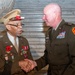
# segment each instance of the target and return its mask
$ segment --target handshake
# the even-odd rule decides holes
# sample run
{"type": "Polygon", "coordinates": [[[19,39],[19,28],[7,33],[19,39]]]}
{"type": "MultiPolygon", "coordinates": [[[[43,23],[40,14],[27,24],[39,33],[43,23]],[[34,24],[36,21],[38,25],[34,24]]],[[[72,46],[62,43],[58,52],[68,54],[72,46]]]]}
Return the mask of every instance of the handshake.
{"type": "Polygon", "coordinates": [[[19,65],[23,71],[24,70],[26,72],[28,72],[34,69],[37,65],[35,61],[29,59],[25,59],[21,61],[19,61],[19,65]]]}

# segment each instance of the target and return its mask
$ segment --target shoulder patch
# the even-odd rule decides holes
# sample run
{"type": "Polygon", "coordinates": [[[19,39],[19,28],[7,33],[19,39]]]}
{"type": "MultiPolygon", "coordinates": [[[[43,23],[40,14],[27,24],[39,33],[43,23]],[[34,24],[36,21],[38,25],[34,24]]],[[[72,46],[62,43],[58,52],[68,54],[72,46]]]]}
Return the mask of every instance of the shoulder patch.
{"type": "Polygon", "coordinates": [[[69,22],[69,23],[66,24],[70,26],[75,26],[75,24],[69,22]]]}
{"type": "Polygon", "coordinates": [[[74,28],[73,26],[72,31],[75,36],[75,27],[74,28]]]}

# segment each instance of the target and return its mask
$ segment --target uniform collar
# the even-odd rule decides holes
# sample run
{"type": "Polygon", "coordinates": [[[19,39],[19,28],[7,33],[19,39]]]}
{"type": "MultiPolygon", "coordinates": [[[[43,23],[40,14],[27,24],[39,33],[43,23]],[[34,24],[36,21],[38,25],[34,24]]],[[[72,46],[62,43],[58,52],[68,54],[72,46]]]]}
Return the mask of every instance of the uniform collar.
{"type": "Polygon", "coordinates": [[[61,29],[62,29],[62,27],[65,22],[66,21],[62,20],[61,21],[54,30],[61,29]]]}
{"type": "Polygon", "coordinates": [[[57,30],[57,29],[62,21],[63,20],[61,20],[56,27],[57,28],[53,28],[53,30],[57,30]]]}
{"type": "MultiPolygon", "coordinates": [[[[7,32],[7,35],[9,39],[12,43],[13,45],[14,43],[14,37],[7,32]]],[[[18,37],[16,37],[17,42],[18,44],[18,37]]]]}

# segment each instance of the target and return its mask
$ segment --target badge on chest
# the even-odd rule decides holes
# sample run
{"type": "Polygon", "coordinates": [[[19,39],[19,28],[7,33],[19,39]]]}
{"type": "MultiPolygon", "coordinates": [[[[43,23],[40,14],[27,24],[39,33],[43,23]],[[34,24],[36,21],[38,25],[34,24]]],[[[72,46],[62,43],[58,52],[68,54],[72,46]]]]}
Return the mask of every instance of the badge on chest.
{"type": "MultiPolygon", "coordinates": [[[[7,64],[9,60],[10,61],[14,62],[16,56],[13,51],[12,51],[14,46],[10,45],[8,46],[6,46],[5,51],[6,49],[4,57],[6,62],[7,64]]],[[[20,52],[19,50],[19,54],[20,58],[22,56],[24,56],[24,60],[26,58],[28,58],[28,48],[29,50],[28,46],[22,46],[20,52]]]]}

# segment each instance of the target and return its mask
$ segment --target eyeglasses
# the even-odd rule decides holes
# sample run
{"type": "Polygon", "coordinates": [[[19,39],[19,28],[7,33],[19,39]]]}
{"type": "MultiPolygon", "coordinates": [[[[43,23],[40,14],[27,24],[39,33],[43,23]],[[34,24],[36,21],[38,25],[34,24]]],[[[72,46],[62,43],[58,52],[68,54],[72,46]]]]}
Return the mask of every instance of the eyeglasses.
{"type": "Polygon", "coordinates": [[[17,24],[18,25],[14,24],[8,24],[6,25],[16,26],[14,27],[24,26],[24,24],[19,25],[17,24]]]}

